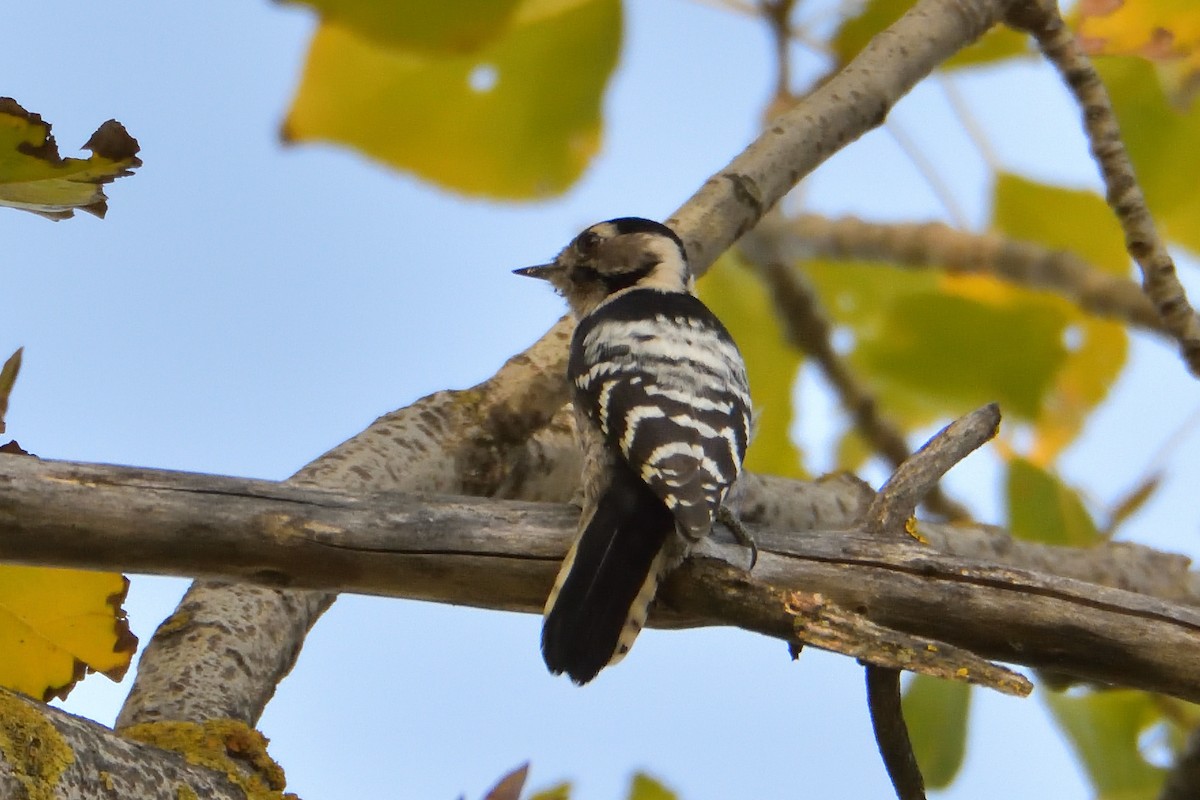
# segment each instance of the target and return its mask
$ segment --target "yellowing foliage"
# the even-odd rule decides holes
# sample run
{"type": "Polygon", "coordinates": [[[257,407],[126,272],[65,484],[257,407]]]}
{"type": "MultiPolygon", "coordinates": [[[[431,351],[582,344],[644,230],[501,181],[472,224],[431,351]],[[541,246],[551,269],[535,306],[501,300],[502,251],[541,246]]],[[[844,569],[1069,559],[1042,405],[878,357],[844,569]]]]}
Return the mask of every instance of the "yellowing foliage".
{"type": "Polygon", "coordinates": [[[1116,55],[1138,55],[1152,59],[1168,59],[1196,54],[1200,40],[1200,5],[1193,0],[1081,0],[1078,11],[1079,17],[1078,32],[1086,49],[1093,54],[1116,55]]]}
{"type": "Polygon", "coordinates": [[[456,0],[452,3],[440,2],[392,2],[377,0],[302,0],[303,4],[315,8],[324,20],[340,24],[368,38],[387,44],[392,44],[428,52],[449,52],[468,53],[504,34],[521,0],[456,0]]]}
{"type": "Polygon", "coordinates": [[[87,670],[99,672],[119,681],[129,666],[138,641],[129,629],[122,606],[129,582],[118,574],[7,565],[0,565],[0,651],[5,655],[0,661],[0,685],[46,701],[55,696],[63,698],[87,670]]]}
{"type": "Polygon", "coordinates": [[[83,147],[93,153],[86,159],[60,157],[50,126],[37,114],[28,112],[12,99],[0,97],[0,205],[26,210],[56,221],[72,217],[77,208],[102,218],[107,210],[107,199],[101,186],[131,172],[142,163],[136,156],[138,144],[117,121],[111,120],[102,124],[83,147]]]}
{"type": "MultiPolygon", "coordinates": [[[[456,191],[508,200],[540,198],[564,192],[580,175],[599,148],[601,126],[600,105],[604,87],[616,63],[620,43],[621,11],[619,0],[523,0],[502,34],[467,52],[431,52],[426,48],[381,42],[339,22],[326,19],[313,39],[303,77],[282,131],[285,141],[328,141],[349,145],[372,157],[456,191]]],[[[456,4],[440,6],[443,15],[460,18],[456,4]]]]}
{"type": "Polygon", "coordinates": [[[0,369],[0,433],[4,433],[6,429],[5,424],[5,415],[7,411],[8,400],[20,367],[23,348],[18,348],[6,361],[0,369]]]}

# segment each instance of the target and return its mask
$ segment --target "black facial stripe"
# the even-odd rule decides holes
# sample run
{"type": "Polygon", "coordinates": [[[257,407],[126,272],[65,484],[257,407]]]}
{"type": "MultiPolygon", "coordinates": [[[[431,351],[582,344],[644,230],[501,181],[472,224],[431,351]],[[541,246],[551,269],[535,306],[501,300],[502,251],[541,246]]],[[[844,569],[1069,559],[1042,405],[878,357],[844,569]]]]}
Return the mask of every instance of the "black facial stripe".
{"type": "Polygon", "coordinates": [[[607,275],[598,275],[599,279],[603,282],[609,294],[631,287],[648,275],[660,262],[655,259],[645,263],[633,271],[607,275]]]}

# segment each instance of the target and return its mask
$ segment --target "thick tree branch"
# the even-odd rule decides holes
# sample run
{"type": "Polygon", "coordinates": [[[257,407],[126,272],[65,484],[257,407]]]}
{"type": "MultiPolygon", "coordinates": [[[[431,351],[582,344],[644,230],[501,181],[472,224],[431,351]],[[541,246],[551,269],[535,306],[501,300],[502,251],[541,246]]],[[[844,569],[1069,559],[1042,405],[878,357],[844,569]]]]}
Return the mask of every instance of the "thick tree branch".
{"type": "Polygon", "coordinates": [[[835,152],[882,123],[895,103],[946,59],[974,41],[1003,18],[1012,0],[920,0],[894,24],[875,37],[849,64],[772,121],[763,134],[724,169],[712,177],[667,221],[686,242],[691,262],[700,273],[759,220],[804,177],[835,152]]]}
{"type": "MultiPolygon", "coordinates": [[[[208,800],[247,800],[246,782],[238,783],[228,777],[225,770],[197,766],[179,755],[119,736],[107,727],[0,689],[0,737],[5,743],[0,749],[0,798],[61,798],[65,800],[88,798],[138,798],[142,800],[178,800],[185,797],[202,797],[208,800]]],[[[227,768],[234,769],[234,779],[241,779],[240,766],[229,761],[227,768]]],[[[255,796],[280,798],[281,794],[262,792],[255,796]]]]}
{"type": "MultiPolygon", "coordinates": [[[[398,494],[358,496],[239,479],[5,458],[0,506],[0,560],[184,574],[371,593],[536,613],[574,532],[575,510],[565,506],[398,494]]],[[[1131,592],[947,555],[915,542],[888,540],[864,531],[761,531],[755,532],[763,553],[748,586],[817,593],[888,628],[957,645],[989,658],[1054,669],[1086,679],[1153,690],[1192,700],[1200,699],[1200,680],[1192,668],[1200,657],[1200,611],[1131,592]]],[[[736,586],[704,579],[699,560],[684,567],[668,584],[653,622],[661,626],[732,624],[761,629],[739,615],[736,586]]],[[[1105,561],[1104,547],[1088,553],[1094,561],[1105,561]]]]}

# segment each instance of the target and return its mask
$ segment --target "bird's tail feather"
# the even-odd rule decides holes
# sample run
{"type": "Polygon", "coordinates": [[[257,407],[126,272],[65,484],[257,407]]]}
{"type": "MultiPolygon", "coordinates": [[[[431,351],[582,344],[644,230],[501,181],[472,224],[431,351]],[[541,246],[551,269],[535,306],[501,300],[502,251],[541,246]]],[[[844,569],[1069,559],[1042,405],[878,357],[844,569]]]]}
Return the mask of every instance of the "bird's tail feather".
{"type": "Polygon", "coordinates": [[[675,527],[674,516],[651,490],[627,465],[617,464],[611,481],[597,502],[596,508],[565,560],[546,605],[542,639],[542,654],[549,669],[556,674],[566,672],[578,685],[590,681],[605,666],[623,658],[640,630],[661,575],[669,565],[666,543],[675,527]]]}

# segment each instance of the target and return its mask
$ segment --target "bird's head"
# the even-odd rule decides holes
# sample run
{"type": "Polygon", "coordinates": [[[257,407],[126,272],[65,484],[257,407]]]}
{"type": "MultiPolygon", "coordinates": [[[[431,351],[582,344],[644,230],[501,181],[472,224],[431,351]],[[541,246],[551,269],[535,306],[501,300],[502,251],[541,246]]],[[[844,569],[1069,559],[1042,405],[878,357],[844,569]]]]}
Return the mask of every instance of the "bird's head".
{"type": "Polygon", "coordinates": [[[631,217],[615,219],[593,225],[581,233],[548,264],[514,270],[516,274],[547,280],[565,297],[576,317],[583,317],[611,295],[632,288],[656,288],[664,291],[691,292],[694,286],[683,243],[675,232],[660,223],[645,219],[631,217]]]}

